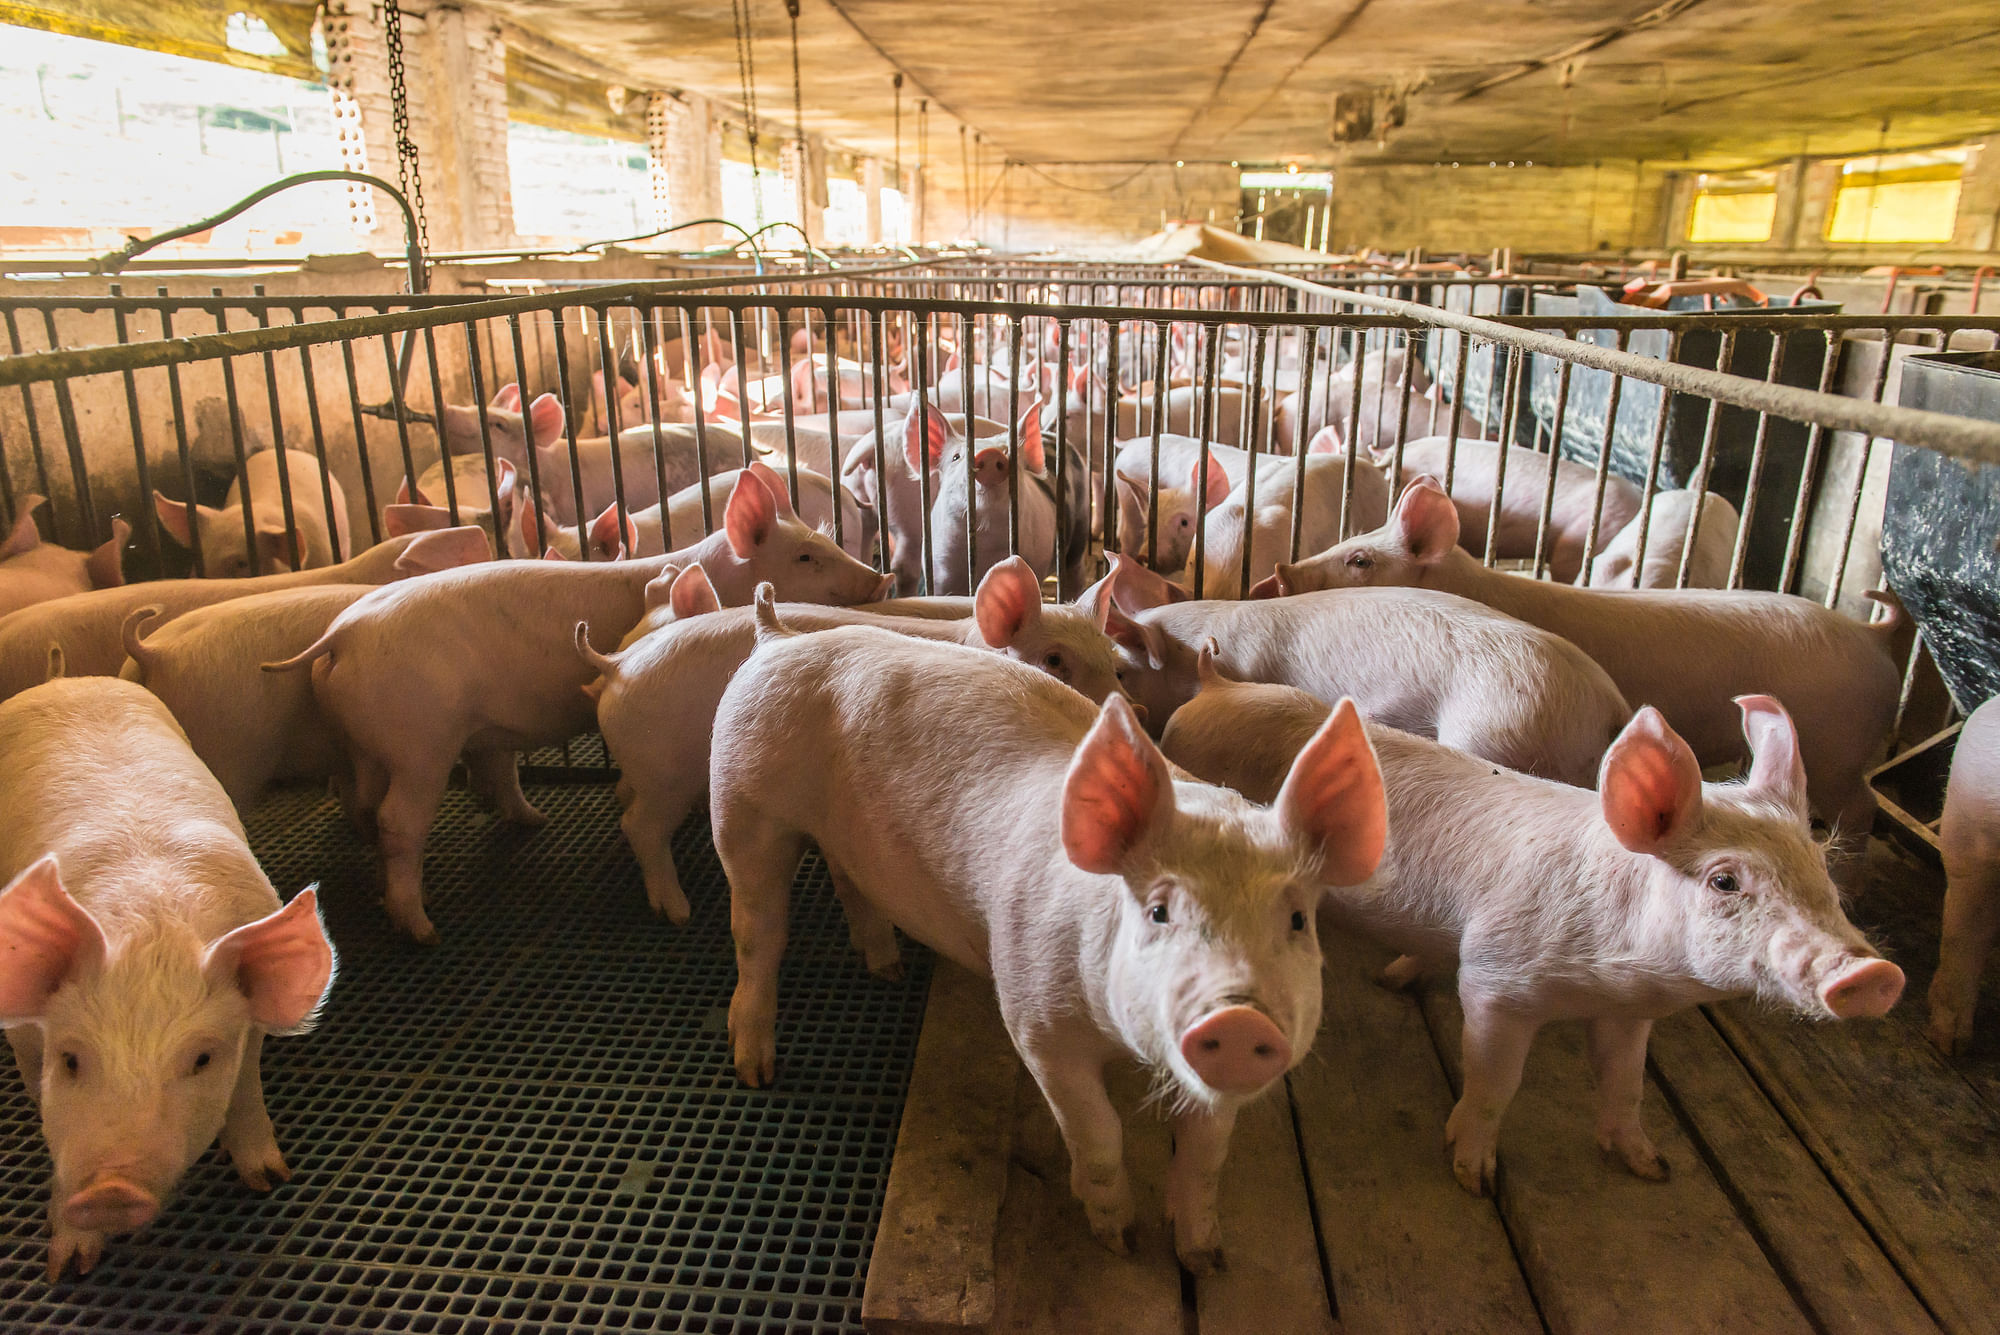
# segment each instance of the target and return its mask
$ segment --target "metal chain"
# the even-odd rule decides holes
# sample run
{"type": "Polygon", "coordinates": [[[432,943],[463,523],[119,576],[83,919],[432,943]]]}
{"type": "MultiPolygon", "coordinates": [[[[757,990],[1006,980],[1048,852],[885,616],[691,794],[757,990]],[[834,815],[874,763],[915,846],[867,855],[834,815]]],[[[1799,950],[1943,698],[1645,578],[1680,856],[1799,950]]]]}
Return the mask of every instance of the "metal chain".
{"type": "Polygon", "coordinates": [[[731,0],[742,99],[746,118],[745,128],[750,152],[755,221],[761,230],[764,221],[761,177],[758,159],[758,118],[755,95],[753,34],[750,29],[749,0],[731,0]]]}
{"type": "MultiPolygon", "coordinates": [[[[428,255],[429,245],[418,149],[411,137],[406,91],[401,16],[398,0],[387,0],[378,7],[385,33],[392,113],[392,128],[396,143],[398,185],[412,205],[417,223],[419,249],[428,255]]],[[[412,275],[413,286],[419,282],[421,275],[412,275]]]]}

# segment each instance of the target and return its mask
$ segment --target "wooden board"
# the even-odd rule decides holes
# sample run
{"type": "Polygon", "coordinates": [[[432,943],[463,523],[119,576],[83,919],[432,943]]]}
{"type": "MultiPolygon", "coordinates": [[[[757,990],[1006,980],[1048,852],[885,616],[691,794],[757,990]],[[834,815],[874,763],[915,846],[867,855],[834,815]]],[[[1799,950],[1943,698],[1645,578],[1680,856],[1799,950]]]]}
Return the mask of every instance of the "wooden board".
{"type": "Polygon", "coordinates": [[[1724,1179],[1740,1210],[1747,1211],[1770,1256],[1827,1335],[1875,1335],[1882,1331],[1933,1332],[1938,1329],[1914,1293],[1720,1036],[1704,1012],[1690,1009],[1655,1026],[1650,1051],[1655,1076],[1724,1179]]]}
{"type": "Polygon", "coordinates": [[[1342,1328],[1349,1334],[1437,1332],[1539,1332],[1542,1328],[1494,1203],[1465,1194],[1452,1176],[1442,1137],[1453,1096],[1414,998],[1381,989],[1371,980],[1390,954],[1336,933],[1327,933],[1323,1024],[1312,1054],[1288,1078],[1342,1328]]]}
{"type": "MultiPolygon", "coordinates": [[[[1645,1127],[1674,1171],[1665,1184],[1642,1181],[1599,1154],[1593,1136],[1594,1091],[1581,1025],[1556,1023],[1543,1029],[1530,1054],[1522,1086],[1507,1114],[1500,1141],[1500,1205],[1543,1316],[1555,1335],[1612,1331],[1776,1333],[1808,1335],[1812,1327],[1649,1079],[1642,1111],[1645,1127]]],[[[1455,995],[1434,985],[1423,995],[1427,1021],[1457,1086],[1461,1018],[1455,995]]]]}
{"type": "Polygon", "coordinates": [[[991,983],[942,958],[936,966],[862,1302],[863,1326],[877,1335],[902,1335],[984,1328],[993,1315],[995,1239],[1007,1177],[1016,1083],[1024,1074],[999,1015],[991,983]]]}
{"type": "Polygon", "coordinates": [[[1163,1215],[1162,1185],[1170,1151],[1167,1127],[1149,1112],[1133,1112],[1144,1093],[1144,1082],[1129,1073],[1113,1080],[1113,1100],[1125,1117],[1127,1166],[1132,1175],[1136,1206],[1136,1245],[1130,1257],[1114,1254],[1092,1236],[1083,1209],[1069,1189],[1069,1159],[1046,1101],[1024,1069],[1016,1086],[1014,1138],[996,1254],[997,1284],[993,1332],[1132,1332],[1136,1335],[1173,1335],[1185,1326],[1179,1268],[1163,1215]]]}
{"type": "Polygon", "coordinates": [[[1758,1079],[1786,1120],[1868,1225],[1877,1240],[1946,1331],[1992,1331],[2000,1310],[2000,1116],[1926,1043],[1895,1021],[1812,1025],[1759,1013],[1746,1002],[1712,1007],[1717,1029],[1758,1079]]]}
{"type": "Polygon", "coordinates": [[[1219,1210],[1224,1236],[1226,1268],[1196,1280],[1196,1312],[1200,1335],[1331,1335],[1335,1328],[1322,1271],[1288,1091],[1281,1085],[1240,1112],[1219,1188],[1219,1210]]]}

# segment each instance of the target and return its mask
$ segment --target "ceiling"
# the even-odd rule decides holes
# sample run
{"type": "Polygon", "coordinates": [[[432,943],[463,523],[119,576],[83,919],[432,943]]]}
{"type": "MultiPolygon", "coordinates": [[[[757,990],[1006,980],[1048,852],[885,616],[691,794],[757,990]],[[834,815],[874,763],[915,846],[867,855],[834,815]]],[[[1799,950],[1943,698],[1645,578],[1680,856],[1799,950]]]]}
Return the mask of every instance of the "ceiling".
{"type": "MultiPolygon", "coordinates": [[[[1870,0],[1212,0],[1175,4],[1130,0],[803,0],[797,33],[806,127],[848,148],[890,157],[895,144],[892,72],[905,72],[901,153],[914,158],[916,101],[930,99],[932,169],[956,175],[960,123],[983,140],[985,157],[1038,163],[1204,161],[1337,163],[1528,159],[1547,164],[1642,158],[1714,168],[1930,144],[2000,131],[2000,7],[1991,0],[1940,0],[1905,6],[1870,0]],[[1349,141],[1333,139],[1336,108],[1349,141]]],[[[496,0],[494,7],[521,26],[622,73],[636,87],[688,88],[739,106],[744,98],[731,5],[717,0],[496,0]]],[[[786,127],[793,118],[789,27],[782,0],[743,0],[749,7],[758,112],[786,127]]]]}

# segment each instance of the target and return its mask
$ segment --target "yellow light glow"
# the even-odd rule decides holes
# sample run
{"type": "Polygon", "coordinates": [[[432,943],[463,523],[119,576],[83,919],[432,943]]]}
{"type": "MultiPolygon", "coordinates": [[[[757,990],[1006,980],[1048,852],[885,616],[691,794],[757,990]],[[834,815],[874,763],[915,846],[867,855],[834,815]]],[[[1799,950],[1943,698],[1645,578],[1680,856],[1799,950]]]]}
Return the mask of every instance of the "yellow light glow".
{"type": "Polygon", "coordinates": [[[1773,230],[1777,197],[1775,192],[1716,194],[1698,193],[1695,198],[1688,228],[1688,241],[1696,243],[1723,242],[1761,242],[1769,239],[1773,230]]]}
{"type": "Polygon", "coordinates": [[[1846,186],[1838,191],[1827,236],[1830,241],[1846,243],[1872,243],[1946,241],[1952,239],[1961,183],[1954,179],[1901,181],[1870,186],[1846,186]]]}

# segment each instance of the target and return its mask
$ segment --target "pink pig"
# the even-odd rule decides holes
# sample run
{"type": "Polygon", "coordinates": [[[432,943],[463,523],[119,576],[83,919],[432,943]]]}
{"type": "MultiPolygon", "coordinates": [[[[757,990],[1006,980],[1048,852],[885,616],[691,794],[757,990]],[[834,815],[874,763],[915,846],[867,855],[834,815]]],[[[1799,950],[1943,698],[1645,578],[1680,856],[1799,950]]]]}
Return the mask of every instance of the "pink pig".
{"type": "Polygon", "coordinates": [[[28,606],[76,593],[121,586],[124,582],[120,556],[131,529],[121,517],[112,519],[112,538],[88,554],[43,542],[32,514],[46,501],[42,496],[22,496],[13,528],[0,545],[0,618],[28,606]]]}

